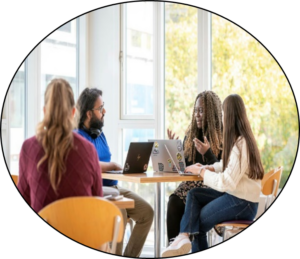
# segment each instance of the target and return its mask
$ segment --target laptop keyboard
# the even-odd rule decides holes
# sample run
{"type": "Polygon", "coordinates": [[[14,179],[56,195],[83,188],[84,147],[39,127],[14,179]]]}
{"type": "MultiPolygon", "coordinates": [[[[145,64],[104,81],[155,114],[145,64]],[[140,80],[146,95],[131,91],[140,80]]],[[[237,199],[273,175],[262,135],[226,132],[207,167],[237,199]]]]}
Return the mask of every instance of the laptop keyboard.
{"type": "Polygon", "coordinates": [[[194,174],[190,172],[185,172],[187,173],[180,171],[179,173],[180,175],[187,176],[194,175],[194,174]]]}
{"type": "Polygon", "coordinates": [[[118,174],[123,174],[123,170],[118,170],[114,171],[107,171],[104,173],[118,174]]]}

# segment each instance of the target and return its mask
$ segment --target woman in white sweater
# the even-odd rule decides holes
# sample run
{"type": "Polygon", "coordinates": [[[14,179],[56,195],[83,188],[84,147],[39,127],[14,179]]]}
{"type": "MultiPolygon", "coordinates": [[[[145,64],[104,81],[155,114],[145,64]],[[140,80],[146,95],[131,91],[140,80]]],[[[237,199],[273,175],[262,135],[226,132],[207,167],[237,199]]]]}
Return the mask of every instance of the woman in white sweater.
{"type": "MultiPolygon", "coordinates": [[[[256,215],[261,187],[261,183],[264,173],[258,148],[247,117],[244,103],[241,97],[235,93],[227,97],[223,103],[223,145],[222,160],[212,165],[204,166],[198,163],[187,167],[186,170],[198,175],[203,178],[204,184],[212,188],[209,189],[197,188],[191,190],[188,194],[184,216],[181,221],[180,229],[180,233],[169,247],[162,253],[162,257],[176,256],[188,253],[192,247],[192,252],[202,251],[208,248],[207,239],[207,232],[217,224],[225,221],[242,219],[243,220],[253,220],[256,215]],[[193,236],[193,241],[191,246],[190,236],[193,236]]],[[[195,146],[204,144],[195,139],[195,146]]]]}

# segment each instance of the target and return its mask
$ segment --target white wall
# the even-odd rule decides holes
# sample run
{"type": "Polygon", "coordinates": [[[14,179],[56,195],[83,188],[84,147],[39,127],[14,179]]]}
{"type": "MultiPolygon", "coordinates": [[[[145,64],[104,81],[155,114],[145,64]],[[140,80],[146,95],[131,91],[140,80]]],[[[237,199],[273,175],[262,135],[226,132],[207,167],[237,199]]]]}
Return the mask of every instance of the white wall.
{"type": "Polygon", "coordinates": [[[103,100],[105,104],[106,113],[105,118],[105,125],[103,129],[112,153],[112,160],[117,161],[118,143],[117,145],[118,137],[118,125],[120,105],[119,103],[120,97],[120,73],[119,69],[120,33],[120,5],[116,5],[101,9],[88,14],[88,78],[87,76],[88,87],[97,87],[103,91],[103,100]]]}

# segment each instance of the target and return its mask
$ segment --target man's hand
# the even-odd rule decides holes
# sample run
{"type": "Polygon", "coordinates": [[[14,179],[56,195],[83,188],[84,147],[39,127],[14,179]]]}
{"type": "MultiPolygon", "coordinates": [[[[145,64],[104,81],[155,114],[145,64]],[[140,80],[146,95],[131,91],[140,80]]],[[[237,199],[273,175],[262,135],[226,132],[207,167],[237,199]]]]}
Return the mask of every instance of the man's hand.
{"type": "Polygon", "coordinates": [[[210,147],[210,145],[206,137],[204,137],[204,143],[199,140],[200,139],[195,138],[193,139],[195,146],[197,150],[200,154],[204,155],[210,147]]]}
{"type": "MultiPolygon", "coordinates": [[[[168,137],[170,140],[175,138],[175,133],[171,132],[173,131],[168,129],[167,130],[168,137]]],[[[178,135],[176,139],[180,138],[179,137],[178,135]]]]}
{"type": "Polygon", "coordinates": [[[118,171],[118,170],[122,170],[123,169],[121,165],[115,162],[113,162],[114,168],[113,170],[118,171]]]}
{"type": "Polygon", "coordinates": [[[108,171],[118,170],[122,170],[122,165],[121,167],[118,163],[114,162],[105,162],[99,161],[99,163],[101,167],[103,173],[107,172],[108,171]]]}

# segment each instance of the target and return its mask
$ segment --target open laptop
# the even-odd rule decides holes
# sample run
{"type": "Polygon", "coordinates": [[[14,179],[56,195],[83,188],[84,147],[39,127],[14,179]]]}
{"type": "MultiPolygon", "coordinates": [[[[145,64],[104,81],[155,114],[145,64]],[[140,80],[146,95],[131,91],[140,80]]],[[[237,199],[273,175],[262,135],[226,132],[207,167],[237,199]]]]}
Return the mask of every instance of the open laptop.
{"type": "Polygon", "coordinates": [[[177,172],[181,175],[193,175],[190,173],[183,173],[186,167],[183,148],[182,141],[180,140],[168,140],[157,139],[153,140],[148,140],[155,143],[154,144],[151,156],[153,168],[154,171],[161,172],[177,172]],[[173,159],[175,156],[176,160],[173,159]],[[177,161],[177,163],[174,162],[177,161]]]}
{"type": "Polygon", "coordinates": [[[150,157],[154,142],[131,142],[129,148],[123,170],[115,171],[106,171],[106,173],[120,174],[124,174],[143,173],[147,171],[147,170],[150,157]]]}
{"type": "Polygon", "coordinates": [[[185,176],[194,175],[194,174],[190,172],[186,172],[179,170],[175,162],[174,161],[174,160],[168,149],[167,145],[165,145],[165,149],[166,149],[170,157],[170,158],[176,169],[179,174],[180,175],[185,176]]]}
{"type": "Polygon", "coordinates": [[[186,166],[184,156],[182,141],[181,140],[177,140],[153,139],[155,140],[149,139],[148,141],[154,142],[153,151],[152,149],[151,157],[153,168],[154,171],[159,172],[177,172],[177,170],[171,160],[170,157],[165,148],[166,144],[168,148],[170,153],[175,157],[180,169],[180,171],[184,171],[184,170],[186,166]]]}

